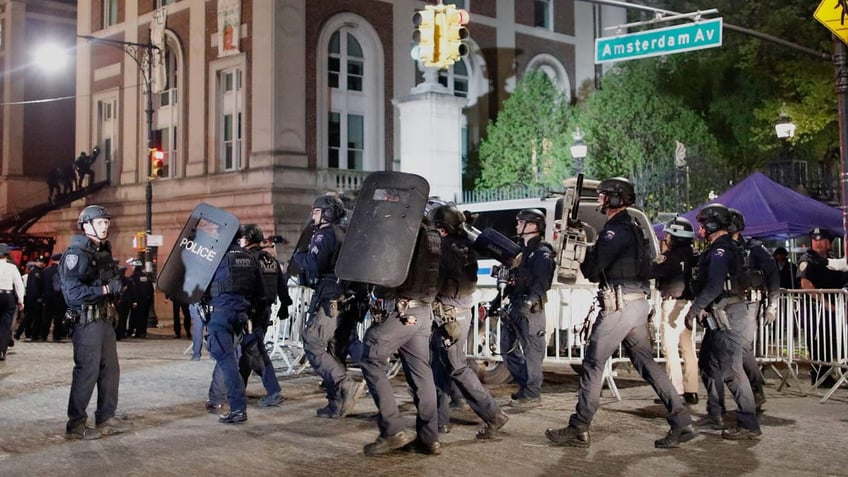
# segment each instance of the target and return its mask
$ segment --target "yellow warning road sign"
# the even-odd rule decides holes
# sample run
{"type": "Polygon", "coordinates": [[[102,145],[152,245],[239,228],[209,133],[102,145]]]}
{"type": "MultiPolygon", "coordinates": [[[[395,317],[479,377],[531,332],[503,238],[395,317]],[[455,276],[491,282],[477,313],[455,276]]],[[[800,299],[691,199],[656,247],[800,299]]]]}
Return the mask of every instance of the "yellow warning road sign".
{"type": "Polygon", "coordinates": [[[848,44],[848,0],[823,0],[815,11],[813,17],[829,29],[835,35],[844,42],[848,44]]]}

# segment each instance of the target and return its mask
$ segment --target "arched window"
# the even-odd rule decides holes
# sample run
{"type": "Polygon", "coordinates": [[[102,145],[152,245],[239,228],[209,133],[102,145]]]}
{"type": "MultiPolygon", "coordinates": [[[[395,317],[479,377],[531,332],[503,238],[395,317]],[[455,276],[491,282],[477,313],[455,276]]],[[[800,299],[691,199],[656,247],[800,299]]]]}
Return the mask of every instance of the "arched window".
{"type": "Polygon", "coordinates": [[[177,177],[182,172],[181,163],[182,157],[180,145],[181,123],[180,125],[181,111],[180,89],[183,81],[182,49],[176,37],[170,32],[166,30],[165,34],[166,46],[163,56],[163,63],[164,71],[161,77],[164,81],[161,91],[156,91],[154,98],[154,128],[164,154],[163,178],[177,177]]]}
{"type": "Polygon", "coordinates": [[[317,102],[318,120],[318,168],[369,171],[384,169],[384,132],[385,114],[382,100],[384,96],[383,51],[375,30],[362,17],[349,13],[342,13],[330,19],[319,37],[318,92],[317,102]]]}
{"type": "Polygon", "coordinates": [[[531,59],[528,63],[526,71],[540,71],[547,75],[558,90],[565,94],[569,101],[572,95],[570,79],[565,68],[559,60],[551,55],[547,54],[539,54],[531,59]]]}

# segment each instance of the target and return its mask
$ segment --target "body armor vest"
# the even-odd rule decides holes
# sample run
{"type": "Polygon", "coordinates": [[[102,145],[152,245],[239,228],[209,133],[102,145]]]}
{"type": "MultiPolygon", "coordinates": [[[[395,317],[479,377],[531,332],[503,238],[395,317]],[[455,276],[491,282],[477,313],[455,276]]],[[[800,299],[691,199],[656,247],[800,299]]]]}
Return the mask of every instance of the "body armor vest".
{"type": "Polygon", "coordinates": [[[256,264],[254,258],[244,249],[239,248],[228,250],[224,258],[229,274],[225,281],[213,283],[210,290],[212,298],[225,293],[230,293],[247,297],[254,296],[253,283],[256,264]]]}
{"type": "Polygon", "coordinates": [[[476,288],[478,267],[476,257],[472,249],[472,242],[466,237],[461,237],[454,235],[449,235],[441,239],[441,256],[439,269],[440,281],[438,294],[445,297],[456,298],[472,294],[476,288]]]}
{"type": "Polygon", "coordinates": [[[263,250],[257,248],[251,250],[252,254],[256,259],[260,267],[262,273],[262,277],[265,294],[270,306],[275,300],[278,293],[277,286],[280,267],[276,259],[269,253],[263,250]]]}
{"type": "Polygon", "coordinates": [[[419,230],[414,253],[406,280],[395,292],[396,297],[419,300],[431,303],[435,296],[439,285],[439,267],[441,252],[441,238],[436,230],[422,225],[419,230]]]}

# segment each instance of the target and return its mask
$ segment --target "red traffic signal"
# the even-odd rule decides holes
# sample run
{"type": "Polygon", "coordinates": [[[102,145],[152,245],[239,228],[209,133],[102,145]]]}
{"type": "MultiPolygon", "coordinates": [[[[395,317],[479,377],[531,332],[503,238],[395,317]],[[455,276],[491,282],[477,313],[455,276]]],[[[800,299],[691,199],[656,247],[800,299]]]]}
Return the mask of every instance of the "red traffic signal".
{"type": "Polygon", "coordinates": [[[165,163],[164,159],[165,155],[163,151],[159,149],[150,149],[150,179],[157,179],[163,177],[165,171],[163,170],[165,163]]]}

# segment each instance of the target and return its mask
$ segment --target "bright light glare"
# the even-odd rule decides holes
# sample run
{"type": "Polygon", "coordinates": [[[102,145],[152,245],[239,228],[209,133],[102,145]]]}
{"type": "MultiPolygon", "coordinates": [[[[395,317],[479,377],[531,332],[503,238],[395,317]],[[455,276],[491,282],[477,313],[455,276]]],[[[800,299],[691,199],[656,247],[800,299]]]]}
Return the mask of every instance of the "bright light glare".
{"type": "Polygon", "coordinates": [[[48,71],[57,71],[63,68],[68,63],[68,55],[67,51],[58,45],[52,44],[46,44],[37,48],[34,53],[34,59],[36,64],[40,67],[48,71]]]}

